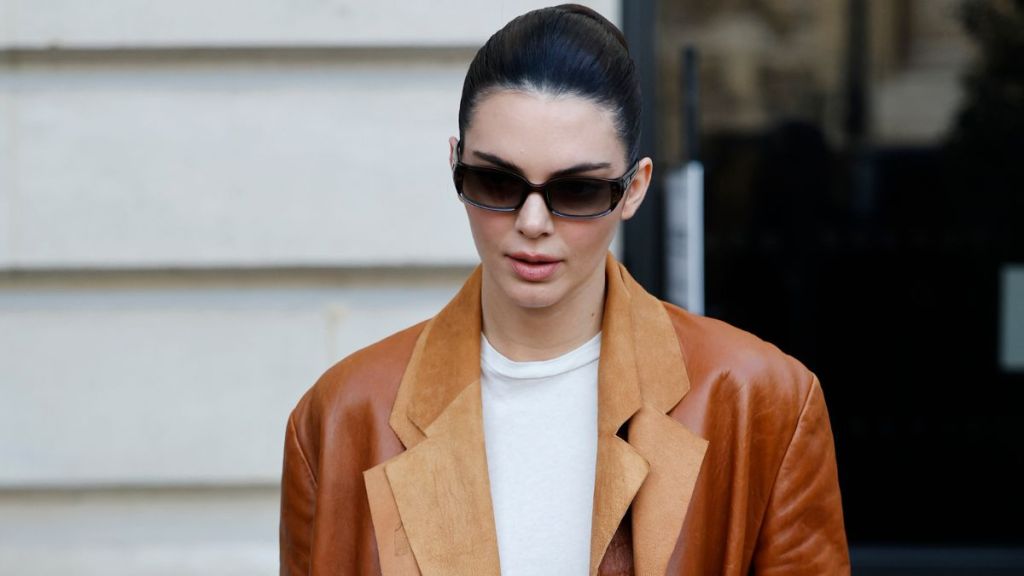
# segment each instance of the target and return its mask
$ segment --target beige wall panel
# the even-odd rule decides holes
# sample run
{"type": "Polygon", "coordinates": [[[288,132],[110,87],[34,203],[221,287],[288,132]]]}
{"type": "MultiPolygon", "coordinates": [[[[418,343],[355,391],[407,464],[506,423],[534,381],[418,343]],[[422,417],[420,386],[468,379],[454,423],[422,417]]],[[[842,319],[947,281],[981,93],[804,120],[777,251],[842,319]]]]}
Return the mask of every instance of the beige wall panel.
{"type": "Polygon", "coordinates": [[[60,288],[25,285],[0,291],[0,367],[0,487],[41,486],[138,485],[276,482],[279,478],[286,416],[301,395],[330,364],[360,347],[436,313],[454,293],[465,275],[453,273],[438,280],[372,278],[356,286],[228,283],[191,288],[175,285],[99,287],[73,283],[60,288]]]}
{"type": "Polygon", "coordinates": [[[15,144],[15,137],[13,133],[14,117],[14,112],[12,108],[13,97],[0,89],[0,270],[10,265],[12,256],[11,247],[15,222],[11,207],[12,203],[13,185],[15,179],[14,168],[16,161],[14,156],[15,144]]]}
{"type": "MultiPolygon", "coordinates": [[[[478,46],[494,31],[514,16],[549,3],[532,0],[461,0],[377,2],[358,0],[269,0],[258,2],[247,0],[159,0],[142,2],[137,0],[107,0],[103,2],[82,2],[78,0],[0,0],[0,47],[152,47],[175,46],[324,46],[457,45],[478,46]]],[[[604,0],[585,2],[617,22],[618,2],[604,0]]]]}
{"type": "Polygon", "coordinates": [[[145,490],[53,491],[0,491],[0,573],[24,576],[138,576],[252,576],[277,574],[277,530],[280,492],[277,487],[239,487],[222,489],[200,488],[145,490]]]}
{"type": "Polygon", "coordinates": [[[450,180],[447,137],[457,133],[457,109],[467,61],[461,56],[437,61],[370,58],[366,61],[312,56],[310,61],[240,63],[229,59],[204,64],[190,61],[63,64],[36,63],[8,69],[12,76],[0,83],[13,97],[13,132],[19,136],[5,162],[14,164],[3,194],[17,218],[7,245],[8,264],[26,268],[98,267],[111,268],[326,265],[470,264],[477,261],[462,205],[458,202],[450,180]]]}

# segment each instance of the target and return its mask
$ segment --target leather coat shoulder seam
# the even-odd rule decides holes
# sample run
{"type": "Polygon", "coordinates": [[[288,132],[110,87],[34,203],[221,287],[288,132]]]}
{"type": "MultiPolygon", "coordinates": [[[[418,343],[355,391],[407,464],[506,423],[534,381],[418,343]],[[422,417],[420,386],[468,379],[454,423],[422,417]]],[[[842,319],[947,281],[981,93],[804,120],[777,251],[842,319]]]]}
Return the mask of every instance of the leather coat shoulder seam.
{"type": "Polygon", "coordinates": [[[808,387],[808,391],[802,402],[801,408],[796,418],[792,432],[787,442],[785,451],[775,472],[771,485],[771,492],[773,493],[778,482],[779,477],[793,447],[794,442],[798,433],[812,399],[815,389],[819,387],[817,376],[811,373],[811,383],[808,387]]]}
{"type": "Polygon", "coordinates": [[[304,467],[311,482],[315,488],[318,484],[301,443],[294,422],[294,413],[288,417],[288,426],[289,426],[304,467]]]}

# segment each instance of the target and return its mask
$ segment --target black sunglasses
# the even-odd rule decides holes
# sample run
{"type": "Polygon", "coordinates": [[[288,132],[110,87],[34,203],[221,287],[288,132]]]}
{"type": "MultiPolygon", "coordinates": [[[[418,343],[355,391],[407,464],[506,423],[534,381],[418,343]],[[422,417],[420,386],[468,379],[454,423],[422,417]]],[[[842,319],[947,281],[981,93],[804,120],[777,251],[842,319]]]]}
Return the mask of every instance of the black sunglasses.
{"type": "Polygon", "coordinates": [[[599,218],[613,211],[623,196],[639,166],[639,161],[622,177],[615,179],[570,176],[553,178],[539,185],[534,185],[519,174],[501,169],[468,165],[461,161],[461,140],[458,145],[458,158],[453,168],[453,177],[456,190],[461,200],[476,207],[501,212],[514,212],[522,207],[531,192],[540,191],[550,212],[561,217],[577,219],[599,218]]]}

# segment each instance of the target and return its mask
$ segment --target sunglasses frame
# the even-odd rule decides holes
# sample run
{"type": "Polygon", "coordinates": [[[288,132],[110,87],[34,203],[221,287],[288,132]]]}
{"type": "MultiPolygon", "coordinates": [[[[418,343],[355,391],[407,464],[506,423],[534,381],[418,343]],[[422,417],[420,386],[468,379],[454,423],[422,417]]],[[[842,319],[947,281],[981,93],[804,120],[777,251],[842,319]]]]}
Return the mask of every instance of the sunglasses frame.
{"type": "Polygon", "coordinates": [[[534,192],[541,192],[548,210],[554,215],[569,219],[584,220],[600,218],[612,212],[623,198],[639,167],[639,161],[635,162],[632,168],[619,178],[609,179],[593,177],[573,176],[565,176],[553,178],[538,185],[534,184],[518,173],[500,168],[468,165],[461,161],[462,144],[460,140],[457,146],[457,158],[452,167],[453,179],[457,194],[463,202],[482,209],[498,212],[516,212],[524,205],[527,198],[534,192]],[[600,213],[585,215],[576,215],[559,212],[552,207],[548,186],[552,183],[566,180],[577,181],[582,180],[613,184],[610,207],[600,213]],[[517,204],[512,207],[503,208],[484,205],[474,201],[463,194],[461,182],[465,171],[487,172],[510,176],[524,183],[528,189],[520,198],[517,204]]]}

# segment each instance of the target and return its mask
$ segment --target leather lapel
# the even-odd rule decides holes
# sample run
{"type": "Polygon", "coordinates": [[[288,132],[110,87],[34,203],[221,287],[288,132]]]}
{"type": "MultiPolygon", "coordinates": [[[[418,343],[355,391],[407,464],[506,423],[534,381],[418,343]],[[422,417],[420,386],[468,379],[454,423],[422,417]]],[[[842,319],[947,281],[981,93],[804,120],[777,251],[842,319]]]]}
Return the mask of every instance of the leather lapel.
{"type": "Polygon", "coordinates": [[[477,268],[454,299],[426,325],[418,340],[400,386],[389,422],[407,450],[364,473],[380,554],[386,553],[385,547],[400,552],[403,532],[415,561],[410,564],[382,558],[381,567],[384,574],[418,574],[410,566],[415,564],[422,575],[500,575],[498,552],[487,469],[482,418],[479,362],[480,352],[480,291],[481,269],[477,268]],[[381,538],[392,538],[400,543],[380,546],[381,538]],[[397,522],[388,512],[397,511],[397,522]]]}

